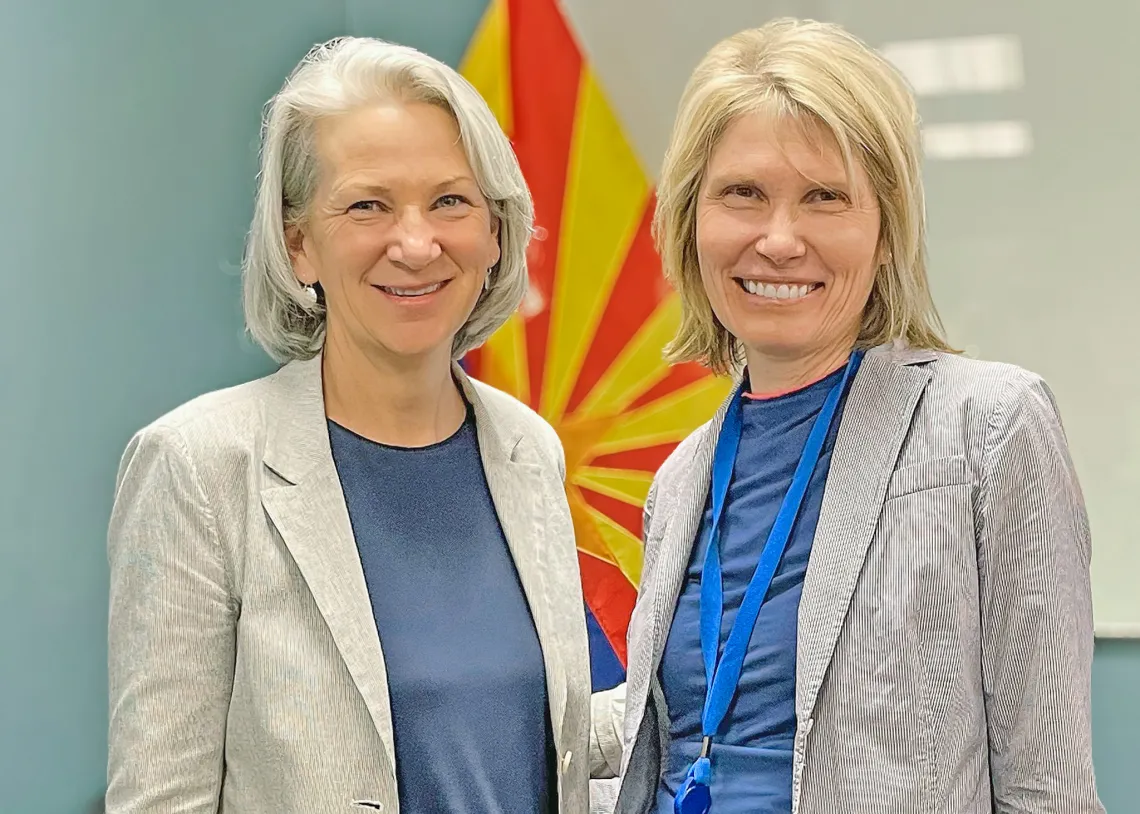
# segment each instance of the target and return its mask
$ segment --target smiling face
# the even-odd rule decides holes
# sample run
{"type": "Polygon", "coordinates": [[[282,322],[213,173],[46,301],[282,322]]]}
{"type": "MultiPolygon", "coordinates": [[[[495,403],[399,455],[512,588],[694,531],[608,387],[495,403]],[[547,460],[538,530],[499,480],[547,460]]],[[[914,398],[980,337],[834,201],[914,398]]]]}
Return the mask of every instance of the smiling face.
{"type": "Polygon", "coordinates": [[[839,145],[819,127],[774,118],[763,112],[740,116],[730,124],[711,155],[699,195],[696,216],[697,253],[703,285],[716,318],[744,347],[750,369],[772,362],[801,364],[824,374],[842,364],[856,341],[879,262],[880,210],[868,176],[856,162],[856,176],[848,179],[839,145]]]}
{"type": "Polygon", "coordinates": [[[392,100],[318,121],[315,142],[320,161],[319,183],[303,224],[289,231],[295,276],[305,285],[321,284],[327,311],[327,345],[393,360],[450,358],[453,339],[473,311],[488,271],[499,261],[498,226],[476,182],[452,115],[433,104],[392,100]]]}

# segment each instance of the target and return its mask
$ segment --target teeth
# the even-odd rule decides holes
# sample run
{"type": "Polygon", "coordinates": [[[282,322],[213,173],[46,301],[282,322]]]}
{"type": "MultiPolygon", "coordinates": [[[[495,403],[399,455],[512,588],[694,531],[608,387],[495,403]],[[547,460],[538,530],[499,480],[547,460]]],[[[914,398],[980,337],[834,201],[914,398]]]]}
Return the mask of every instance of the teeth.
{"type": "Polygon", "coordinates": [[[438,283],[424,288],[411,289],[407,288],[400,288],[388,286],[380,286],[384,291],[397,296],[406,297],[413,297],[422,296],[433,293],[442,287],[442,283],[438,283]]]}
{"type": "Polygon", "coordinates": [[[813,289],[813,285],[792,285],[782,284],[778,286],[771,284],[767,284],[754,280],[741,280],[742,285],[749,293],[771,299],[788,300],[795,300],[804,297],[813,289]]]}

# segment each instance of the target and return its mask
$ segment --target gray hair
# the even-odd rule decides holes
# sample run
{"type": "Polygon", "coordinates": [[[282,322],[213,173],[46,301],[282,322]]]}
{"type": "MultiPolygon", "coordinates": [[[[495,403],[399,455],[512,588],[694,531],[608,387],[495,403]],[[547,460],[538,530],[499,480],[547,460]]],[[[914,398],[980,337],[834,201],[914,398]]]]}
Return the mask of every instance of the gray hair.
{"type": "Polygon", "coordinates": [[[263,121],[258,184],[254,212],[242,265],[246,330],[278,362],[315,357],[323,345],[327,318],[323,301],[314,302],[295,277],[286,241],[286,228],[303,222],[318,184],[319,162],[315,144],[315,124],[319,119],[387,98],[433,103],[449,112],[457,123],[463,147],[477,183],[499,225],[500,260],[489,274],[489,287],[480,296],[472,312],[455,337],[452,350],[455,359],[480,345],[515,313],[527,289],[526,249],[533,231],[533,203],[512,147],[485,101],[469,82],[445,64],[412,48],[369,38],[338,38],[314,47],[291,73],[282,88],[267,104],[263,121]]]}

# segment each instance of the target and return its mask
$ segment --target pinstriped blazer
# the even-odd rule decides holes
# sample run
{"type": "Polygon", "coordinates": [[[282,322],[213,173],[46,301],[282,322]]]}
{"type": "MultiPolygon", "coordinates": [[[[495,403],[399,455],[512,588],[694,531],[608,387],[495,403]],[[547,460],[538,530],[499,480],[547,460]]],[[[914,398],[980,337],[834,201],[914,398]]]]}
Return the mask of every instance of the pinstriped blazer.
{"type": "MultiPolygon", "coordinates": [[[[1090,540],[1085,508],[1051,393],[1039,378],[1016,367],[894,346],[869,351],[852,385],[839,431],[802,595],[798,626],[792,810],[798,814],[979,814],[992,811],[1043,814],[1090,814],[1103,811],[1095,790],[1090,741],[1090,672],[1093,643],[1089,574],[1090,540]]],[[[659,782],[670,723],[658,680],[658,667],[708,492],[713,451],[726,406],[717,415],[679,446],[657,474],[646,506],[645,561],[640,592],[629,630],[628,682],[616,691],[595,696],[592,768],[597,776],[618,767],[622,779],[615,808],[621,814],[649,811],[659,782]]]]}
{"type": "MultiPolygon", "coordinates": [[[[107,814],[157,813],[324,814],[398,810],[392,725],[384,658],[329,443],[318,359],[288,365],[273,376],[194,400],[140,432],[130,443],[121,466],[109,537],[111,575],[109,648],[110,708],[107,814]]],[[[475,410],[479,446],[488,484],[537,629],[545,663],[561,814],[580,814],[588,805],[587,753],[590,679],[584,611],[571,521],[562,483],[562,448],[553,430],[526,406],[455,371],[475,410]]]]}

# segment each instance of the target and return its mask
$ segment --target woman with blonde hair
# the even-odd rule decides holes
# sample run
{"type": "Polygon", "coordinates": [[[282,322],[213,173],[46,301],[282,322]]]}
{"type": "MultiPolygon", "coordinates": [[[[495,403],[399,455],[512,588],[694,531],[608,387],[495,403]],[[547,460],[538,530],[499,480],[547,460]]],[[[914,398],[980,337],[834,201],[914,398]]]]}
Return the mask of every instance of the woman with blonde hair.
{"type": "Polygon", "coordinates": [[[668,356],[738,376],[732,394],[715,416],[680,445],[658,472],[646,503],[644,575],[630,628],[628,684],[594,699],[595,774],[621,774],[617,811],[628,814],[899,812],[1100,812],[1091,762],[1089,681],[1093,645],[1087,516],[1053,397],[1042,379],[1015,366],[964,359],[949,348],[929,293],[917,115],[913,97],[899,74],[879,55],[835,25],[784,19],[721,41],[698,65],[684,93],[658,187],[655,233],[667,277],[681,295],[683,319],[668,356]]]}
{"type": "Polygon", "coordinates": [[[195,399],[137,433],[123,458],[110,530],[110,717],[108,814],[335,812],[580,812],[586,809],[589,675],[586,628],[572,527],[563,486],[563,450],[552,428],[521,403],[466,376],[455,362],[507,320],[523,298],[534,208],[515,155],[484,100],[454,70],[413,49],[365,38],[345,38],[316,47],[267,106],[256,207],[243,269],[249,332],[283,367],[266,378],[195,399]]]}

